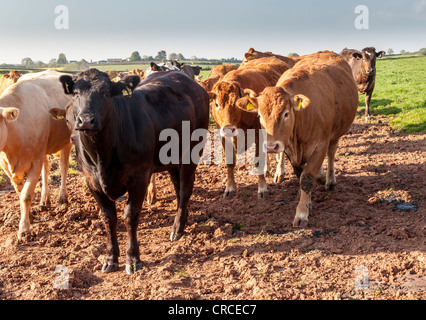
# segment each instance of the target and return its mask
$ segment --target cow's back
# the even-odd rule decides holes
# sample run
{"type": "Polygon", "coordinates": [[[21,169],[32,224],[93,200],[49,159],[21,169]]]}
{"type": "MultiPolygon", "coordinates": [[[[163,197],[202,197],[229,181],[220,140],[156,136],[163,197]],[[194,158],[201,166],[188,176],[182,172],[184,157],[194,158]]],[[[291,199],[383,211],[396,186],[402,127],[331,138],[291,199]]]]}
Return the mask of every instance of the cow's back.
{"type": "Polygon", "coordinates": [[[319,130],[325,134],[330,136],[330,140],[336,140],[348,130],[354,119],[358,105],[358,99],[357,88],[349,66],[339,55],[331,52],[320,52],[315,54],[309,55],[299,62],[291,69],[284,73],[278,81],[276,85],[282,87],[291,94],[302,94],[306,96],[311,100],[311,104],[307,108],[309,110],[302,110],[296,113],[296,123],[299,122],[299,126],[302,131],[308,128],[315,130],[319,130]]]}

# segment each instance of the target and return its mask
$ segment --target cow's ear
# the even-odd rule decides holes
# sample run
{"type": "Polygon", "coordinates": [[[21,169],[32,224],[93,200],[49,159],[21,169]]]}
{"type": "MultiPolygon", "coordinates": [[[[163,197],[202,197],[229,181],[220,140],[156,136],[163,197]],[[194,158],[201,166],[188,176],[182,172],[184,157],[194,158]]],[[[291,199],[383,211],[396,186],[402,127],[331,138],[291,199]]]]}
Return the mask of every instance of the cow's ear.
{"type": "Polygon", "coordinates": [[[72,94],[73,92],[74,85],[75,83],[72,77],[67,75],[64,75],[59,78],[59,79],[62,84],[64,91],[67,94],[72,94]]]}
{"type": "Polygon", "coordinates": [[[130,95],[132,91],[136,88],[140,81],[140,77],[136,75],[130,75],[123,78],[123,79],[116,83],[112,83],[110,90],[111,97],[117,96],[120,95],[130,95]]]}
{"type": "Polygon", "coordinates": [[[57,120],[61,120],[65,118],[66,114],[66,110],[65,109],[57,108],[51,108],[49,111],[53,119],[57,120]]]}
{"type": "Polygon", "coordinates": [[[357,60],[361,59],[362,57],[363,56],[359,53],[353,53],[352,56],[357,60]]]}
{"type": "Polygon", "coordinates": [[[156,63],[152,62],[150,63],[151,69],[151,71],[159,71],[159,67],[156,63]]]}
{"type": "Polygon", "coordinates": [[[244,96],[246,97],[241,98],[236,101],[236,106],[242,110],[247,112],[254,113],[258,113],[258,103],[257,98],[253,98],[248,96],[244,96]]]}
{"type": "Polygon", "coordinates": [[[379,58],[384,56],[386,53],[385,51],[378,51],[380,52],[376,52],[376,57],[380,57],[379,58]]]}
{"type": "Polygon", "coordinates": [[[0,117],[1,117],[8,121],[14,121],[18,118],[19,114],[19,109],[15,108],[0,108],[0,117]]]}
{"type": "Polygon", "coordinates": [[[252,57],[250,53],[245,53],[245,55],[244,56],[247,61],[250,61],[252,57]]]}
{"type": "Polygon", "coordinates": [[[133,91],[137,86],[140,82],[140,76],[136,75],[131,75],[124,77],[120,82],[125,84],[129,89],[133,91]]]}
{"type": "Polygon", "coordinates": [[[294,96],[292,106],[294,110],[299,111],[308,107],[311,102],[309,98],[304,95],[300,94],[298,94],[294,96]]]}

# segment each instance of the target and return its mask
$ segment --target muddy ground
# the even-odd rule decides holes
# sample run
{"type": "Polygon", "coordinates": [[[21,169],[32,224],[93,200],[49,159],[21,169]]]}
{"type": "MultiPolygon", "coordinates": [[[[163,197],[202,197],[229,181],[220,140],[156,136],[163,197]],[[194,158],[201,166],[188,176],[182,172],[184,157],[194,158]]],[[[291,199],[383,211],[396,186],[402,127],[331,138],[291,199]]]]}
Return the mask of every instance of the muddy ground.
{"type": "MultiPolygon", "coordinates": [[[[143,209],[138,233],[143,269],[130,276],[124,272],[125,250],[127,239],[124,223],[119,221],[120,270],[110,274],[101,273],[101,268],[106,247],[106,233],[94,200],[89,193],[78,165],[73,163],[69,178],[69,207],[37,209],[40,193],[39,187],[34,198],[32,233],[21,241],[17,241],[19,206],[18,198],[8,181],[0,183],[0,299],[269,299],[426,299],[426,195],[425,170],[426,148],[425,134],[394,133],[383,118],[375,117],[368,125],[359,117],[348,133],[341,139],[336,158],[337,185],[334,191],[328,191],[322,186],[316,186],[313,195],[313,208],[307,229],[292,228],[292,222],[298,201],[298,183],[290,165],[286,159],[286,181],[277,185],[272,183],[272,177],[268,177],[270,196],[268,200],[257,200],[257,177],[246,174],[249,166],[239,166],[236,175],[238,194],[233,199],[223,199],[225,165],[201,165],[198,170],[185,234],[178,242],[170,243],[169,236],[175,215],[176,202],[174,191],[167,173],[158,175],[159,201],[154,205],[143,209]]],[[[52,158],[52,203],[56,205],[59,189],[58,161],[52,158]]],[[[125,201],[118,203],[120,218],[125,201]]]]}

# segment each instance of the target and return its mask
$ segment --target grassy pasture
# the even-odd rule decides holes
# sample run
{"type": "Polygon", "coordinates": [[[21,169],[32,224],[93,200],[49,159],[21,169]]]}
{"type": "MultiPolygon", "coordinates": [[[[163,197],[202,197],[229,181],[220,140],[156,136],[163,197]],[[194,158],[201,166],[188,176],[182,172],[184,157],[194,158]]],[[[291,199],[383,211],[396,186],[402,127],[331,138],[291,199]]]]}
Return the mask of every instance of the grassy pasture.
{"type": "MultiPolygon", "coordinates": [[[[377,70],[376,83],[371,102],[371,109],[372,114],[382,115],[390,118],[390,124],[395,130],[406,132],[422,132],[426,131],[426,57],[417,57],[415,58],[385,59],[378,59],[376,65],[377,70]]],[[[365,95],[359,94],[359,101],[360,110],[365,110],[365,95]]]]}

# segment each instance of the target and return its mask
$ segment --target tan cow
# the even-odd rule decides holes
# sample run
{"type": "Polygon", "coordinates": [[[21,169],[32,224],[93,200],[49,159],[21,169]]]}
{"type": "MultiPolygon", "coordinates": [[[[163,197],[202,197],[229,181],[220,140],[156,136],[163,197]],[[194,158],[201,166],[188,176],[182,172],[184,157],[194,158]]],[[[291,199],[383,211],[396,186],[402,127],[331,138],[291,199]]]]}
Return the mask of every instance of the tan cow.
{"type": "Polygon", "coordinates": [[[261,126],[267,130],[267,141],[264,146],[270,154],[285,151],[300,181],[301,195],[292,226],[306,227],[311,206],[311,194],[316,178],[320,181],[325,179],[326,188],[330,188],[336,185],[334,166],[334,159],[339,139],[350,127],[355,117],[358,104],[357,88],[349,65],[338,55],[332,52],[326,51],[308,55],[291,69],[284,73],[275,86],[266,87],[259,95],[253,94],[249,97],[240,98],[236,104],[245,111],[248,105],[255,116],[259,115],[261,126]],[[322,165],[326,155],[328,156],[328,164],[326,178],[322,170],[322,165]]]}
{"type": "Polygon", "coordinates": [[[288,57],[277,54],[270,52],[264,52],[256,51],[254,48],[250,48],[247,53],[245,53],[243,61],[240,67],[245,65],[246,64],[250,61],[261,58],[266,57],[275,57],[285,62],[290,66],[288,67],[293,67],[298,61],[302,60],[304,56],[296,57],[288,57]]]}
{"type": "MultiPolygon", "coordinates": [[[[212,112],[215,120],[220,128],[221,137],[232,137],[234,150],[233,161],[227,160],[227,179],[224,197],[228,197],[234,195],[236,191],[236,186],[234,176],[235,159],[238,143],[238,129],[242,129],[247,139],[247,129],[255,129],[256,145],[256,156],[259,156],[259,134],[260,124],[257,115],[250,112],[241,110],[235,105],[238,99],[243,98],[249,91],[261,92],[265,87],[274,85],[279,78],[289,67],[286,63],[274,57],[268,57],[260,59],[254,63],[247,63],[245,67],[228,73],[219,81],[215,85],[213,89],[209,94],[211,100],[215,102],[212,112]]],[[[260,174],[258,182],[258,198],[265,198],[269,195],[265,178],[263,174],[260,174]]],[[[281,155],[280,160],[274,180],[276,182],[282,181],[284,176],[284,167],[283,156],[281,155]]],[[[245,146],[247,151],[248,146],[246,141],[245,146]]]]}
{"type": "Polygon", "coordinates": [[[0,77],[0,95],[10,86],[18,81],[18,79],[23,75],[17,71],[13,70],[7,74],[3,75],[1,79],[0,77]]]}
{"type": "Polygon", "coordinates": [[[60,151],[61,181],[59,204],[67,204],[66,176],[69,165],[69,157],[71,148],[69,131],[64,120],[60,121],[53,120],[49,113],[50,107],[65,107],[71,99],[65,94],[59,79],[60,73],[50,70],[29,76],[22,80],[24,76],[16,83],[8,88],[0,98],[0,107],[3,117],[0,121],[0,164],[10,179],[13,186],[20,197],[21,216],[18,233],[18,239],[30,231],[30,209],[35,187],[42,172],[42,191],[40,204],[44,206],[50,206],[50,200],[48,184],[49,172],[49,163],[47,155],[60,151]]]}

